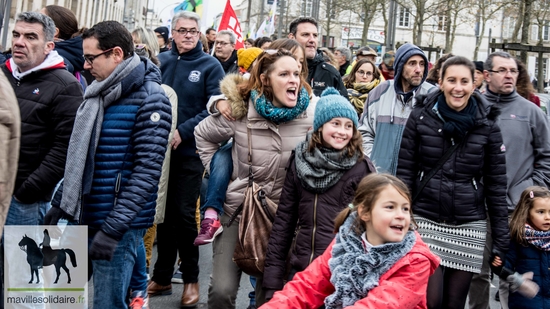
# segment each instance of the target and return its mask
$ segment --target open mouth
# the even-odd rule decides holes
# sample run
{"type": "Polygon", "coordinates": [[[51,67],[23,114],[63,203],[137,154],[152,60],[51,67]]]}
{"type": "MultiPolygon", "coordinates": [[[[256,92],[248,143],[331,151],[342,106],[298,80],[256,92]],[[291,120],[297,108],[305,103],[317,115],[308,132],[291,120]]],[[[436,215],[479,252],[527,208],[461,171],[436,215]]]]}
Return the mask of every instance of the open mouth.
{"type": "Polygon", "coordinates": [[[395,231],[402,232],[403,232],[404,228],[404,226],[400,225],[393,225],[395,226],[390,226],[391,229],[395,231]]]}
{"type": "Polygon", "coordinates": [[[291,100],[296,100],[298,95],[297,88],[298,87],[289,87],[286,92],[287,93],[287,97],[291,100]]]}
{"type": "Polygon", "coordinates": [[[461,95],[457,94],[452,94],[450,95],[454,98],[462,98],[466,95],[464,94],[461,95]]]}

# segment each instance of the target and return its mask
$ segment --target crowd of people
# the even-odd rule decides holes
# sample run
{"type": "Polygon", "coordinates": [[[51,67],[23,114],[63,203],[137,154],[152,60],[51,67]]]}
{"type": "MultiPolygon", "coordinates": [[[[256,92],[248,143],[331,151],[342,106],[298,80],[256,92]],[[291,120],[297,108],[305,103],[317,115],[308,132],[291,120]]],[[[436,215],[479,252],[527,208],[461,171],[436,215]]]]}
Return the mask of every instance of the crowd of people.
{"type": "Polygon", "coordinates": [[[380,56],[370,47],[360,47],[353,56],[349,48],[319,49],[318,26],[314,18],[300,17],[289,23],[288,38],[245,40],[245,48],[235,50],[237,37],[232,31],[200,30],[200,17],[192,12],[177,12],[168,27],[127,29],[116,21],[102,21],[88,29],[79,29],[75,14],[62,6],[48,5],[39,12],[23,12],[16,17],[10,50],[2,53],[0,79],[0,215],[4,225],[86,225],[88,229],[89,277],[94,287],[93,308],[149,308],[149,298],[172,294],[172,284],[183,283],[180,307],[195,307],[199,300],[199,245],[212,244],[212,271],[208,293],[209,309],[234,309],[242,270],[233,259],[241,231],[240,213],[251,182],[261,187],[262,198],[278,205],[268,238],[254,240],[267,248],[260,271],[251,276],[250,308],[489,308],[491,273],[499,277],[499,297],[502,308],[544,308],[550,305],[550,190],[550,126],[532,86],[525,65],[506,52],[492,52],[484,62],[450,54],[442,56],[432,67],[422,49],[409,42],[380,56]],[[152,265],[152,251],[157,250],[157,259],[152,265]]]}

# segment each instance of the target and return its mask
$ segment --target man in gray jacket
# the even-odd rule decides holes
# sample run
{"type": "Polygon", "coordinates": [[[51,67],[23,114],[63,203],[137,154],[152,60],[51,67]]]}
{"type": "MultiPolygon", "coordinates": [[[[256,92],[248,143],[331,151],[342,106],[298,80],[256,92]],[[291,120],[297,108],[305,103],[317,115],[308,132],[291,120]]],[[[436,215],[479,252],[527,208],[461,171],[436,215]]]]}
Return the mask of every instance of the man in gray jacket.
{"type": "Polygon", "coordinates": [[[369,93],[360,123],[359,130],[363,136],[363,146],[365,154],[371,159],[380,172],[388,172],[395,176],[402,134],[411,111],[415,103],[415,97],[438,89],[430,84],[425,82],[428,71],[428,61],[423,51],[415,45],[408,43],[397,49],[394,65],[395,79],[383,82],[369,93]]]}
{"type": "MultiPolygon", "coordinates": [[[[517,65],[513,57],[505,52],[496,52],[489,55],[484,64],[484,76],[487,86],[485,96],[488,101],[497,105],[500,110],[499,123],[506,153],[507,187],[507,197],[509,217],[513,212],[522,192],[529,186],[535,185],[550,187],[550,129],[548,121],[544,114],[536,105],[520,96],[515,89],[517,78],[519,73],[517,65]]],[[[489,259],[491,255],[491,248],[486,245],[484,256],[484,263],[481,273],[474,275],[470,288],[469,299],[470,308],[489,308],[490,281],[489,276],[489,259]]],[[[507,308],[507,301],[508,297],[507,286],[503,289],[501,284],[500,299],[503,308],[507,308]]],[[[488,234],[487,244],[491,244],[491,238],[488,234]]]]}

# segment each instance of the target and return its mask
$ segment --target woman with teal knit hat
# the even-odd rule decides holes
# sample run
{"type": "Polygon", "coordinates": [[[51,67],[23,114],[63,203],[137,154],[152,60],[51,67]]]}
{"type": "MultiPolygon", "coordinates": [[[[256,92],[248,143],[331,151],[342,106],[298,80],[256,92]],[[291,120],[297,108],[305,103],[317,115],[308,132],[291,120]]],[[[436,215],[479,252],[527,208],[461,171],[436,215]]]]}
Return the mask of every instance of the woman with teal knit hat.
{"type": "Polygon", "coordinates": [[[366,175],[376,172],[373,164],[362,152],[362,137],[358,129],[358,116],[353,106],[335,88],[327,88],[321,95],[316,107],[312,130],[308,134],[306,139],[298,144],[288,164],[286,177],[269,241],[265,264],[263,286],[267,299],[271,298],[275,291],[281,290],[285,282],[304,269],[317,257],[322,254],[334,238],[334,217],[352,201],[358,184],[366,175]],[[290,261],[290,274],[286,276],[287,254],[290,250],[296,232],[295,244],[292,249],[290,261]]]}

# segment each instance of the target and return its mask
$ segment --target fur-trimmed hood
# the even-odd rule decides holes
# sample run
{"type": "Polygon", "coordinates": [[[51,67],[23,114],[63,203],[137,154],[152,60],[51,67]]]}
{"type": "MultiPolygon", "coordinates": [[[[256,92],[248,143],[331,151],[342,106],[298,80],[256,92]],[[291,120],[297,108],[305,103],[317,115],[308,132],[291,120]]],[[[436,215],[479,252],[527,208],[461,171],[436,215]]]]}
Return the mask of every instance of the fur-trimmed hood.
{"type": "Polygon", "coordinates": [[[232,116],[236,119],[240,119],[246,116],[248,109],[248,105],[246,101],[245,103],[244,97],[240,94],[238,85],[246,83],[247,79],[239,74],[227,74],[220,82],[220,88],[221,92],[225,95],[230,103],[232,111],[232,116]]]}

